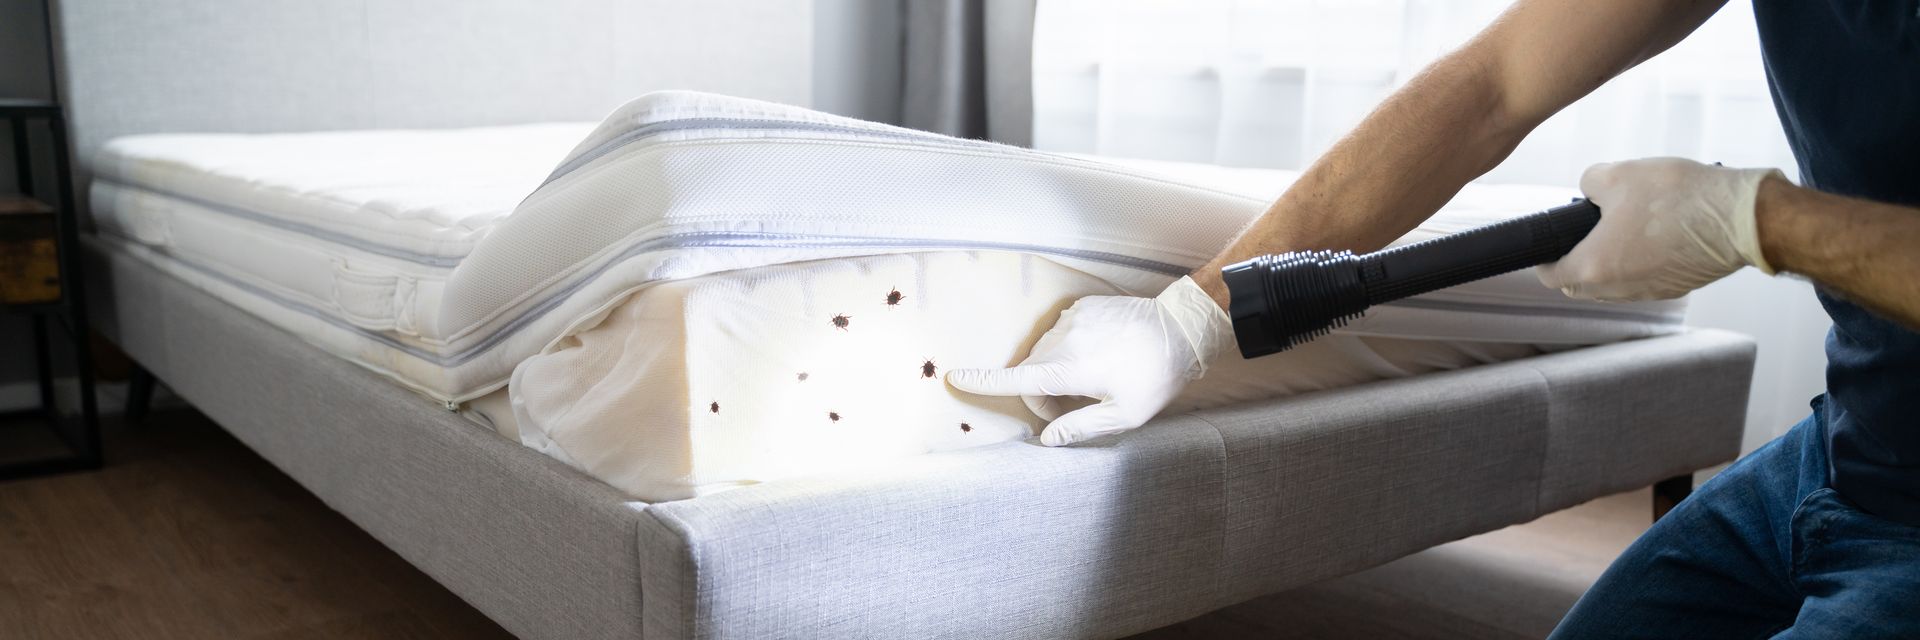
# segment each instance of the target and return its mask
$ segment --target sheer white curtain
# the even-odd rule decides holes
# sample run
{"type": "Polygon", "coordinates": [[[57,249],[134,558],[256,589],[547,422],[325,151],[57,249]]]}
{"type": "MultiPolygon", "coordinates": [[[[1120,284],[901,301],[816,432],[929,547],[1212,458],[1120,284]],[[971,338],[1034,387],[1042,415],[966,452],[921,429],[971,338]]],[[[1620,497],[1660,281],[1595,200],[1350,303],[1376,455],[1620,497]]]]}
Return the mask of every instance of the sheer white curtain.
{"type": "MultiPolygon", "coordinates": [[[[1413,74],[1478,31],[1507,5],[1502,0],[1044,0],[1038,6],[1034,52],[1036,148],[1299,170],[1413,74]]],[[[1737,0],[1681,45],[1629,72],[1547,122],[1484,182],[1571,183],[1587,165],[1600,160],[1656,155],[1679,155],[1742,165],[1770,165],[1792,170],[1792,161],[1769,98],[1750,9],[1737,0]]],[[[1569,33],[1564,40],[1570,49],[1583,46],[1583,36],[1569,33]]]]}
{"type": "MultiPolygon", "coordinates": [[[[1418,69],[1464,42],[1507,6],[1505,0],[1040,0],[1034,21],[1034,146],[1038,149],[1267,168],[1302,169],[1418,69]]],[[[1768,93],[1752,12],[1746,0],[1733,0],[1702,28],[1673,49],[1626,73],[1545,123],[1481,182],[1575,185],[1582,170],[1593,162],[1658,155],[1674,155],[1737,166],[1773,166],[1798,175],[1768,93]]],[[[1738,330],[1761,340],[1761,360],[1749,409],[1748,448],[1774,436],[1806,413],[1805,400],[1823,387],[1820,339],[1828,324],[1805,283],[1762,276],[1749,270],[1695,294],[1688,322],[1738,330]]],[[[1583,34],[1569,33],[1563,38],[1570,52],[1584,45],[1583,34]]]]}

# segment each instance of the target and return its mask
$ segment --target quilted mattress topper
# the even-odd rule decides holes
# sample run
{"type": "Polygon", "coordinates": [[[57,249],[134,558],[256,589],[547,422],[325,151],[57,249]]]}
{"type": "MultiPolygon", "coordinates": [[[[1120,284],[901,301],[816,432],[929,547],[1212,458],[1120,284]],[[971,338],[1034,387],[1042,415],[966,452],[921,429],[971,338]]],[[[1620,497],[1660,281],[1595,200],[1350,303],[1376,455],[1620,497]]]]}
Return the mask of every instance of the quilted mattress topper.
{"type": "Polygon", "coordinates": [[[123,189],[131,188],[299,232],[307,236],[414,263],[452,268],[532,189],[570,143],[591,127],[579,122],[465,129],[353,131],[261,134],[148,134],[111,140],[91,164],[97,179],[123,189]]]}
{"type": "Polygon", "coordinates": [[[472,353],[434,333],[441,294],[454,268],[594,125],[590,123],[552,123],[463,129],[348,131],[255,134],[217,133],[144,134],[113,139],[88,161],[96,176],[88,189],[97,242],[111,245],[326,350],[434,398],[447,401],[471,390],[472,353]]]}

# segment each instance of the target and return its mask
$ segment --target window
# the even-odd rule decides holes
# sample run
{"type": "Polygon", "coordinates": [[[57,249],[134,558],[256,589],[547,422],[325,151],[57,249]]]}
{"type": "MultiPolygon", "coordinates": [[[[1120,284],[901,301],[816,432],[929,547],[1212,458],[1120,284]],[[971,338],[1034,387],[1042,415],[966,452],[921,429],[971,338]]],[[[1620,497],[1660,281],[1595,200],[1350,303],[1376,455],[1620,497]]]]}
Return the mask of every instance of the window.
{"type": "MultiPolygon", "coordinates": [[[[1466,40],[1506,7],[1505,0],[1041,0],[1037,9],[1034,59],[1035,147],[1046,150],[1284,169],[1302,169],[1419,69],[1466,40]]],[[[1614,80],[1544,124],[1505,163],[1481,180],[1491,182],[1573,185],[1586,165],[1599,161],[1671,154],[1730,165],[1779,166],[1792,175],[1794,165],[1768,94],[1750,5],[1734,0],[1684,43],[1614,80]]],[[[1568,46],[1579,46],[1581,38],[1568,33],[1568,46]]]]}

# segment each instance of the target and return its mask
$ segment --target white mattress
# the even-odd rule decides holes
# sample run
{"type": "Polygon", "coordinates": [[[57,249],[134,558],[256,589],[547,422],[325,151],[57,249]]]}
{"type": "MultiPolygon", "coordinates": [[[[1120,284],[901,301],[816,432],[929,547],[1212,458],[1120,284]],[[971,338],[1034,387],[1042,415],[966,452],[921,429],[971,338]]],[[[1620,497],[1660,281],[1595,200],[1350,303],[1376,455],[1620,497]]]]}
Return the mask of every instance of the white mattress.
{"type": "Polygon", "coordinates": [[[91,199],[97,226],[107,240],[334,353],[375,370],[430,397],[448,401],[461,393],[449,374],[460,358],[434,329],[443,289],[454,268],[593,125],[577,123],[430,131],[370,131],[284,134],[171,134],[134,136],[110,141],[95,162],[91,199]]]}
{"type": "MultiPolygon", "coordinates": [[[[480,408],[502,431],[644,499],[667,499],[920,452],[1024,437],[1039,424],[1018,402],[963,396],[918,373],[928,359],[940,369],[1011,364],[1072,300],[1086,294],[1150,294],[1206,258],[1295,178],[1286,172],[1064,157],[892,128],[778,105],[671,91],[642,97],[599,125],[557,124],[441,131],[382,131],[259,135],[149,135],[111,141],[96,164],[93,204],[103,235],[127,251],[299,336],[439,401],[480,408]],[[830,324],[833,315],[851,316],[850,328],[830,324]]],[[[1676,330],[1681,306],[1673,302],[1608,305],[1568,300],[1520,272],[1378,308],[1333,336],[1276,358],[1221,363],[1171,409],[1183,410],[1445,369],[1676,330]]],[[[1470,185],[1447,209],[1402,241],[1420,239],[1565,202],[1570,189],[1470,185]]]]}

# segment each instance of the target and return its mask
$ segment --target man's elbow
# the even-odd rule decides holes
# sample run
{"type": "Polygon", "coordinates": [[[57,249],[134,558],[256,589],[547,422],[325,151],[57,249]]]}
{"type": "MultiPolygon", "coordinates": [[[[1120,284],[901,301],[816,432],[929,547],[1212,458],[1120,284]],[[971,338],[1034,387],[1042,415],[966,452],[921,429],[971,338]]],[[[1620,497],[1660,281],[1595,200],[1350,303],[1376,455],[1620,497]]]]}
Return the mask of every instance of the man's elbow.
{"type": "Polygon", "coordinates": [[[1467,140],[1484,151],[1482,172],[1490,170],[1501,161],[1536,127],[1554,112],[1528,85],[1522,75],[1510,72],[1511,66],[1488,47],[1470,44],[1436,62],[1429,70],[1431,81],[1445,87],[1459,105],[1467,140]]]}

